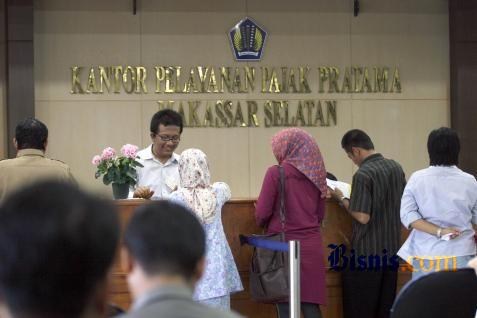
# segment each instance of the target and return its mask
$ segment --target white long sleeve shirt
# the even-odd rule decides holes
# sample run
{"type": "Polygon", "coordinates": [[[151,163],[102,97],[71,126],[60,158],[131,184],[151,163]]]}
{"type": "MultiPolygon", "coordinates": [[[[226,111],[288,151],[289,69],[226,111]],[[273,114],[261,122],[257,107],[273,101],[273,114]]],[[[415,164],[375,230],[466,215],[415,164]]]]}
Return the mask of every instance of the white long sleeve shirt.
{"type": "Polygon", "coordinates": [[[461,231],[461,235],[454,239],[447,241],[439,239],[434,235],[413,229],[408,238],[397,254],[408,262],[412,257],[429,258],[474,255],[476,254],[476,246],[472,224],[477,224],[477,182],[474,176],[464,172],[455,166],[431,166],[413,174],[406,185],[401,202],[400,215],[403,225],[407,228],[416,220],[422,219],[442,228],[454,227],[461,231]]]}

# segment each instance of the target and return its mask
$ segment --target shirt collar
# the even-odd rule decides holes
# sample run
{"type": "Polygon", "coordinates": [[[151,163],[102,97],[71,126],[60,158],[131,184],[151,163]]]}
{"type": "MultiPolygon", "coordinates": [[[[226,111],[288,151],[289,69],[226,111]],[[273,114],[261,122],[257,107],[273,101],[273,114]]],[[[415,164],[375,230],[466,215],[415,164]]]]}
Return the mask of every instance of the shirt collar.
{"type": "Polygon", "coordinates": [[[44,151],[39,149],[28,148],[26,149],[22,149],[17,152],[17,157],[30,156],[38,156],[45,157],[45,155],[44,151]]]}
{"type": "MultiPolygon", "coordinates": [[[[141,159],[146,160],[152,160],[156,158],[152,152],[152,143],[150,146],[145,149],[144,153],[141,154],[141,159]]],[[[178,154],[174,153],[173,152],[172,157],[164,164],[174,163],[178,163],[179,157],[180,157],[178,154]]]]}
{"type": "Polygon", "coordinates": [[[152,144],[146,148],[140,151],[139,155],[140,159],[146,160],[150,160],[154,158],[152,152],[152,144]]]}
{"type": "Polygon", "coordinates": [[[172,163],[178,163],[179,161],[180,155],[179,155],[175,153],[174,152],[170,160],[172,163]]]}
{"type": "Polygon", "coordinates": [[[460,169],[455,165],[447,166],[441,165],[431,165],[428,167],[432,169],[447,170],[451,170],[460,169]]]}
{"type": "Polygon", "coordinates": [[[164,298],[169,299],[179,298],[180,299],[188,299],[192,300],[193,293],[191,289],[185,285],[177,284],[171,284],[158,287],[143,295],[134,301],[132,308],[133,311],[160,300],[164,298]]]}
{"type": "Polygon", "coordinates": [[[366,163],[381,159],[383,158],[382,154],[378,153],[377,153],[370,155],[362,161],[361,165],[365,164],[366,163]]]}

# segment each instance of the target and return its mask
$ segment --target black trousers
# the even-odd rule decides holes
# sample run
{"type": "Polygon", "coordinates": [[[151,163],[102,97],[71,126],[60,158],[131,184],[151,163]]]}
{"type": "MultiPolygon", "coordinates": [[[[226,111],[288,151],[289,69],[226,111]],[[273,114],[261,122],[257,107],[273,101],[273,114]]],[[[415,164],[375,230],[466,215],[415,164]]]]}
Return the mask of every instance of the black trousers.
{"type": "MultiPolygon", "coordinates": [[[[302,302],[301,305],[301,312],[303,313],[303,317],[306,318],[320,318],[322,317],[319,305],[317,304],[302,302]]],[[[279,303],[275,306],[277,306],[277,318],[289,318],[289,303],[279,303]]]]}
{"type": "Polygon", "coordinates": [[[390,311],[396,295],[397,277],[397,271],[384,269],[376,271],[346,271],[342,272],[343,293],[343,308],[344,318],[386,318],[390,317],[390,311]]]}

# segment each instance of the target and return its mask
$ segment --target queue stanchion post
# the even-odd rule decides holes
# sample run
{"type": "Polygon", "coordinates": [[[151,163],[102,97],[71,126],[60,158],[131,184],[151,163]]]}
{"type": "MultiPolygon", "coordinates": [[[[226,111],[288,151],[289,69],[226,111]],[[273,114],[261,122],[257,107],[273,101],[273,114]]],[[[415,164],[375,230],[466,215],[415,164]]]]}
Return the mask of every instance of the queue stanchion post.
{"type": "Polygon", "coordinates": [[[300,241],[289,241],[289,264],[290,292],[289,305],[290,311],[290,318],[300,318],[301,313],[300,306],[301,301],[300,288],[300,241]]]}

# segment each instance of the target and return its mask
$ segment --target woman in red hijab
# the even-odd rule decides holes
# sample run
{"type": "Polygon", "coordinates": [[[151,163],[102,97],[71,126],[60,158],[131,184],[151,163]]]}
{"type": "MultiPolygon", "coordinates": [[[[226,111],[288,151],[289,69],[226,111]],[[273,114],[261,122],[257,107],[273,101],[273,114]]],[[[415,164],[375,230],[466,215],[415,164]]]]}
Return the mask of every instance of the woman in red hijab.
{"type": "MultiPolygon", "coordinates": [[[[318,145],[310,134],[299,128],[290,128],[279,131],[272,139],[272,151],[279,164],[284,168],[285,180],[285,237],[287,241],[292,240],[300,240],[301,260],[300,276],[301,292],[301,309],[305,318],[311,318],[322,317],[319,305],[326,302],[325,268],[320,225],[324,215],[326,190],[326,172],[323,160],[318,145]]],[[[278,166],[274,165],[267,170],[256,206],[256,221],[259,226],[267,227],[267,233],[281,233],[280,213],[280,175],[278,166]]],[[[277,303],[278,318],[289,318],[289,303],[277,303]]]]}

